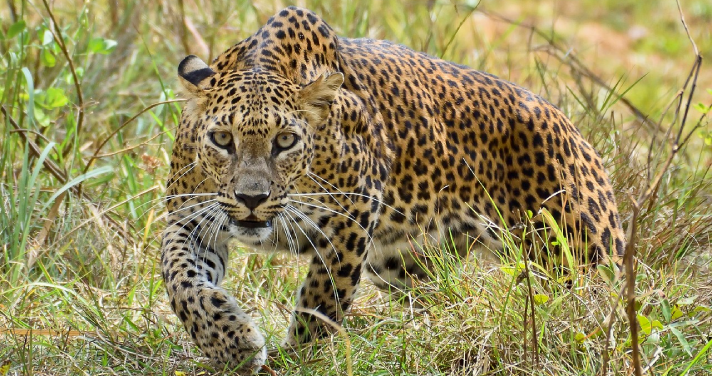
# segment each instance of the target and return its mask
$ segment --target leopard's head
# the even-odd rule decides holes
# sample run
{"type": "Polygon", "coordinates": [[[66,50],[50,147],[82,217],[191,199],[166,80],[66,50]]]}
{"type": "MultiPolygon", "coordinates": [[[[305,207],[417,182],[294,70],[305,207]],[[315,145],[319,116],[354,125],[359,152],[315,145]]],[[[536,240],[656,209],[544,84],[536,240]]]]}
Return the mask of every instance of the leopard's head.
{"type": "Polygon", "coordinates": [[[267,239],[273,231],[272,222],[282,212],[289,201],[290,190],[296,180],[306,175],[314,155],[314,137],[318,127],[324,123],[329,114],[331,105],[344,79],[341,73],[324,76],[305,86],[300,86],[273,72],[257,68],[248,70],[214,71],[200,59],[191,55],[181,62],[178,69],[180,80],[190,97],[183,113],[184,123],[194,127],[196,162],[216,189],[219,210],[217,220],[222,220],[229,224],[231,232],[241,241],[255,243],[267,239]]]}

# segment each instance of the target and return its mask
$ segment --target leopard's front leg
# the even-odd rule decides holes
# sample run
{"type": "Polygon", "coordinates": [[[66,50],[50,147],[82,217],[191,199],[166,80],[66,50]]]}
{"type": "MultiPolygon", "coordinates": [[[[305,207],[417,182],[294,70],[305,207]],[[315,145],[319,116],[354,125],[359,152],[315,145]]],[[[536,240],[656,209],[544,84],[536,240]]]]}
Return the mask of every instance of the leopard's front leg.
{"type": "Polygon", "coordinates": [[[312,242],[315,252],[310,264],[307,276],[298,294],[296,307],[286,339],[283,343],[283,347],[294,348],[301,344],[334,331],[333,323],[340,324],[344,318],[344,313],[350,306],[361,277],[361,265],[370,244],[370,236],[373,226],[369,225],[363,227],[355,220],[346,219],[330,222],[329,227],[336,229],[333,235],[328,240],[322,237],[312,242]],[[321,314],[333,322],[325,322],[321,314]],[[316,311],[321,315],[313,315],[316,311]]]}
{"type": "Polygon", "coordinates": [[[214,365],[221,368],[226,365],[232,369],[238,367],[238,371],[252,373],[266,361],[265,340],[251,318],[241,310],[235,299],[219,286],[225,274],[228,252],[226,240],[209,235],[207,230],[199,228],[201,221],[182,222],[175,219],[166,229],[163,235],[162,250],[162,272],[172,309],[181,320],[194,341],[206,356],[210,358],[214,365]]]}

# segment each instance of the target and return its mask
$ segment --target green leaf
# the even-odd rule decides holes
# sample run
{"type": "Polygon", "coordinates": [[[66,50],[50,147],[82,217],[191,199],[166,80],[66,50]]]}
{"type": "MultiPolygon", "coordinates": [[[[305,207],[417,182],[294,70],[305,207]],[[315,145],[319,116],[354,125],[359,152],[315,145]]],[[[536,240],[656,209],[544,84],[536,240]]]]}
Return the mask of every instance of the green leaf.
{"type": "Polygon", "coordinates": [[[24,20],[20,20],[11,25],[9,29],[8,28],[7,37],[8,39],[13,38],[17,35],[24,31],[26,27],[26,24],[24,20]]]}
{"type": "Polygon", "coordinates": [[[52,109],[65,106],[69,103],[69,101],[62,88],[50,88],[43,92],[37,93],[35,100],[36,104],[44,108],[48,109],[52,109]]]}
{"type": "Polygon", "coordinates": [[[515,265],[509,266],[500,266],[500,270],[505,273],[511,276],[519,275],[520,274],[525,270],[524,263],[520,262],[515,265]]]}
{"type": "Polygon", "coordinates": [[[661,307],[663,316],[666,322],[671,322],[671,307],[669,302],[667,299],[663,299],[661,303],[661,307]]]}
{"type": "Polygon", "coordinates": [[[676,306],[675,305],[672,309],[671,316],[671,321],[675,321],[676,320],[684,315],[682,311],[676,306]]]}
{"type": "Polygon", "coordinates": [[[711,308],[702,306],[698,306],[693,309],[692,312],[690,312],[689,316],[694,316],[698,314],[711,312],[712,310],[711,308]]]}
{"type": "Polygon", "coordinates": [[[50,88],[46,90],[47,100],[47,105],[52,108],[62,107],[68,104],[69,101],[63,89],[59,88],[50,88]]]}
{"type": "Polygon", "coordinates": [[[49,49],[43,49],[41,53],[41,61],[43,66],[50,67],[54,67],[56,63],[56,58],[49,49]]]}
{"type": "Polygon", "coordinates": [[[677,305],[689,305],[694,304],[695,300],[697,297],[698,296],[694,296],[690,297],[684,298],[678,300],[677,303],[677,305]]]}
{"type": "Polygon", "coordinates": [[[679,342],[686,353],[691,357],[693,356],[692,353],[692,349],[690,345],[685,338],[684,334],[677,329],[678,328],[671,327],[670,329],[672,333],[676,336],[679,342]]]}
{"type": "Polygon", "coordinates": [[[651,327],[654,329],[662,330],[665,328],[659,320],[653,320],[651,323],[651,327]]]}
{"type": "Polygon", "coordinates": [[[32,75],[30,71],[27,67],[23,67],[22,72],[24,76],[27,87],[27,91],[29,96],[28,99],[28,105],[27,112],[29,116],[28,117],[30,124],[34,125],[34,100],[35,102],[34,95],[34,83],[32,75]]]}
{"type": "Polygon", "coordinates": [[[703,114],[705,114],[709,112],[711,108],[707,106],[702,103],[698,103],[692,106],[695,108],[695,109],[703,114]]]}
{"type": "Polygon", "coordinates": [[[647,335],[650,335],[652,331],[652,325],[649,319],[642,315],[637,315],[638,321],[641,327],[642,332],[647,335]]]}
{"type": "Polygon", "coordinates": [[[533,296],[533,298],[534,302],[538,305],[542,305],[548,302],[550,298],[547,295],[543,294],[537,294],[533,296]]]}
{"type": "Polygon", "coordinates": [[[614,281],[616,276],[616,272],[612,266],[608,265],[599,264],[596,267],[599,274],[604,280],[609,282],[614,281]]]}
{"type": "MultiPolygon", "coordinates": [[[[71,72],[67,72],[65,75],[64,79],[66,83],[71,85],[74,84],[73,76],[71,72]]],[[[80,81],[83,77],[84,73],[84,69],[81,67],[77,67],[75,70],[77,77],[80,81]]]]}
{"type": "Polygon", "coordinates": [[[586,335],[582,333],[579,332],[575,334],[574,338],[577,343],[582,343],[585,341],[586,337],[586,335]]]}
{"type": "Polygon", "coordinates": [[[90,40],[87,48],[89,53],[108,54],[114,50],[117,44],[117,42],[113,40],[101,38],[102,37],[98,37],[90,40]]]}
{"type": "Polygon", "coordinates": [[[49,126],[51,119],[42,109],[40,106],[34,106],[34,111],[33,109],[34,115],[35,123],[39,125],[41,127],[45,127],[49,126]]]}

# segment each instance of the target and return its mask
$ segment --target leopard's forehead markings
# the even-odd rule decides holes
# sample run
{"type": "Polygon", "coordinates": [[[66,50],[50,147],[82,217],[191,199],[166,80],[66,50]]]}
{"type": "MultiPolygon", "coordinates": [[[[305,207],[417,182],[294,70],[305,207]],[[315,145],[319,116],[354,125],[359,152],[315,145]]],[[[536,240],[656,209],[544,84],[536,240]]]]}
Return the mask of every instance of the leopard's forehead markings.
{"type": "Polygon", "coordinates": [[[299,88],[286,79],[271,72],[255,69],[256,70],[235,71],[229,72],[217,79],[214,86],[209,92],[209,104],[205,112],[210,115],[213,122],[225,126],[235,125],[246,134],[266,134],[269,127],[293,123],[288,116],[298,111],[298,106],[294,97],[299,88]]]}

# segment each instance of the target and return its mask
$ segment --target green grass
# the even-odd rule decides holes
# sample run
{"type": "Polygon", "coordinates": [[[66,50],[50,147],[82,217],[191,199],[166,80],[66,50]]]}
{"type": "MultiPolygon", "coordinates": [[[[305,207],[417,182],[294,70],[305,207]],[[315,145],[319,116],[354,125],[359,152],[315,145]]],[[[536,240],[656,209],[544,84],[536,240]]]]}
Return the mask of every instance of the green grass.
{"type": "MultiPolygon", "coordinates": [[[[187,53],[208,60],[254,31],[279,8],[273,2],[128,0],[87,2],[64,0],[52,2],[54,25],[43,1],[10,0],[0,10],[0,103],[7,114],[0,118],[0,375],[187,375],[205,372],[200,355],[168,306],[158,266],[164,190],[173,138],[182,103],[165,103],[142,112],[148,105],[174,99],[176,65],[187,53]]],[[[630,226],[632,198],[641,194],[671,152],[666,127],[679,128],[679,119],[665,110],[686,79],[695,58],[673,1],[517,1],[477,2],[361,0],[338,3],[316,0],[305,2],[343,36],[388,39],[492,73],[532,89],[563,109],[601,153],[612,176],[625,226],[630,226]],[[603,89],[571,62],[572,55],[616,93],[603,89]],[[625,98],[652,122],[645,125],[618,96],[625,93],[625,98]],[[536,27],[543,35],[533,34],[529,28],[502,21],[500,17],[536,27]]],[[[301,355],[276,357],[270,364],[281,375],[345,375],[349,347],[355,375],[458,375],[471,374],[598,375],[607,353],[611,375],[631,373],[630,332],[622,306],[612,307],[621,289],[594,275],[576,275],[569,288],[539,271],[519,282],[522,266],[514,256],[497,266],[449,257],[434,248],[437,261],[433,281],[421,286],[425,310],[416,310],[389,300],[366,283],[345,324],[349,341],[339,334],[301,355]],[[608,341],[606,317],[614,318],[608,341]]],[[[655,196],[643,206],[638,221],[637,309],[643,365],[656,375],[704,375],[712,372],[712,237],[712,126],[703,121],[668,169],[655,196]]],[[[272,347],[282,338],[304,266],[285,255],[263,256],[236,248],[226,284],[264,330],[272,347]]],[[[704,59],[712,59],[712,6],[705,0],[687,0],[682,6],[689,29],[704,59]]],[[[704,103],[689,112],[688,131],[711,103],[712,71],[703,64],[692,104],[704,103]]]]}

